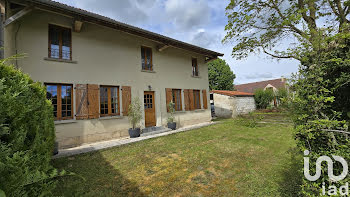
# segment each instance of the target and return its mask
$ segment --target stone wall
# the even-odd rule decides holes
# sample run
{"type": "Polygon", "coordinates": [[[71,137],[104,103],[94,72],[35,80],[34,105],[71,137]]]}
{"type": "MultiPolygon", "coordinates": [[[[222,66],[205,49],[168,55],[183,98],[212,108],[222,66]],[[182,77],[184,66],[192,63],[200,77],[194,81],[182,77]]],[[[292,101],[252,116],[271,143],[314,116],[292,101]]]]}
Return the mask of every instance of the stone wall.
{"type": "Polygon", "coordinates": [[[221,117],[226,118],[235,117],[242,114],[246,114],[255,110],[256,110],[256,107],[254,97],[249,96],[243,97],[232,97],[224,95],[218,94],[214,94],[214,102],[215,114],[217,117],[221,117]]]}

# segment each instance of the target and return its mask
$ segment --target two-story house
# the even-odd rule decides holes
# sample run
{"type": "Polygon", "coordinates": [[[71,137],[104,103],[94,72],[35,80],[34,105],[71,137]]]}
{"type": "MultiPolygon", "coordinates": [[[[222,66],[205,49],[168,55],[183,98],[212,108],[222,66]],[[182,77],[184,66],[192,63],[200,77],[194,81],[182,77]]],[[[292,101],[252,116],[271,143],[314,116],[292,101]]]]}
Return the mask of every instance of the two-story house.
{"type": "Polygon", "coordinates": [[[56,135],[60,148],[72,147],[91,142],[124,137],[128,136],[129,123],[127,118],[128,108],[132,98],[137,97],[141,99],[144,109],[142,128],[156,126],[166,126],[168,116],[167,105],[173,99],[176,111],[175,118],[179,127],[211,121],[211,115],[209,105],[208,71],[207,62],[216,58],[222,54],[122,23],[109,18],[63,4],[48,0],[2,0],[1,4],[4,15],[4,41],[5,57],[25,53],[27,57],[14,61],[15,65],[31,76],[33,80],[41,82],[47,86],[47,97],[52,100],[54,108],[56,135]]]}

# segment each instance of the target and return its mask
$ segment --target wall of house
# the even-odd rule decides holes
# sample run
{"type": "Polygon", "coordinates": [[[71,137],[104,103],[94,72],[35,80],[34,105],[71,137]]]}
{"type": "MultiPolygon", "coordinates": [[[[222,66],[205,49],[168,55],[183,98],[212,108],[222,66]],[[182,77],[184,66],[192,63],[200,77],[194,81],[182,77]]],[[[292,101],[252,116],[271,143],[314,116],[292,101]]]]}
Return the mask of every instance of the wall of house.
{"type": "MultiPolygon", "coordinates": [[[[208,90],[208,68],[205,62],[205,56],[180,49],[168,48],[161,52],[157,51],[156,47],[158,43],[94,24],[84,23],[80,33],[72,32],[72,63],[49,61],[44,59],[48,57],[48,25],[52,24],[72,28],[73,19],[60,15],[39,10],[35,10],[14,23],[5,28],[5,57],[18,53],[25,53],[27,57],[17,61],[17,66],[27,73],[36,81],[50,83],[57,83],[84,84],[91,84],[121,86],[131,86],[132,97],[139,97],[143,103],[143,91],[149,91],[149,85],[155,93],[156,121],[157,126],[166,125],[168,115],[166,111],[166,97],[165,88],[208,90]],[[154,72],[141,72],[141,46],[152,47],[154,72]],[[191,77],[192,68],[191,58],[198,57],[199,77],[191,77]]],[[[119,138],[128,136],[127,130],[130,126],[127,117],[120,116],[87,120],[80,120],[60,121],[56,122],[57,139],[61,148],[76,146],[86,143],[115,138],[119,138]]],[[[193,124],[211,121],[210,108],[203,110],[203,99],[201,90],[201,100],[202,110],[176,112],[175,117],[180,127],[193,124]]],[[[184,110],[184,95],[182,90],[182,105],[184,110]]],[[[207,106],[210,106],[207,94],[207,106]]],[[[144,127],[144,119],[141,126],[144,127]]],[[[121,98],[118,99],[122,103],[121,98]]]]}
{"type": "Polygon", "coordinates": [[[235,97],[235,103],[233,112],[235,113],[233,115],[234,117],[238,115],[246,114],[255,110],[256,110],[256,106],[255,102],[254,97],[235,97]]]}
{"type": "Polygon", "coordinates": [[[233,118],[239,115],[246,114],[255,110],[256,110],[256,107],[254,97],[236,97],[238,96],[233,97],[214,93],[214,101],[215,115],[218,117],[229,118],[233,117],[233,118]]]}
{"type": "Polygon", "coordinates": [[[214,103],[215,115],[218,117],[226,118],[230,118],[233,117],[235,105],[234,97],[232,97],[224,95],[214,93],[214,103]]]}

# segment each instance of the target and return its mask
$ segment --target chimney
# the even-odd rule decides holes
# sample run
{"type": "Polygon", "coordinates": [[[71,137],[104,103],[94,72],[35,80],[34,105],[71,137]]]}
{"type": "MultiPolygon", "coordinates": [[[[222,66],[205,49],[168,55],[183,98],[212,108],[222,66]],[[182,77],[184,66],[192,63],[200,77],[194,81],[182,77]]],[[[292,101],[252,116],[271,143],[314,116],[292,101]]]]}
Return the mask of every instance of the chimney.
{"type": "Polygon", "coordinates": [[[282,76],[281,78],[281,82],[286,82],[286,78],[282,76]]]}

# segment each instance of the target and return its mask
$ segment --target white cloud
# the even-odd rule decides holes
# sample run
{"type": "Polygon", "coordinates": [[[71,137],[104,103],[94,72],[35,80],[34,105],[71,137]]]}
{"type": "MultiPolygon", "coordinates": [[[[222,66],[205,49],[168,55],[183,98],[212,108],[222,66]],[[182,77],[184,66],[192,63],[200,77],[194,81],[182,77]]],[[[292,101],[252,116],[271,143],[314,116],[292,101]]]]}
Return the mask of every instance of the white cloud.
{"type": "Polygon", "coordinates": [[[199,27],[203,27],[209,22],[210,16],[210,9],[207,1],[203,0],[167,0],[165,3],[165,12],[167,16],[169,21],[175,26],[177,30],[183,31],[187,31],[199,28],[199,27]]]}

